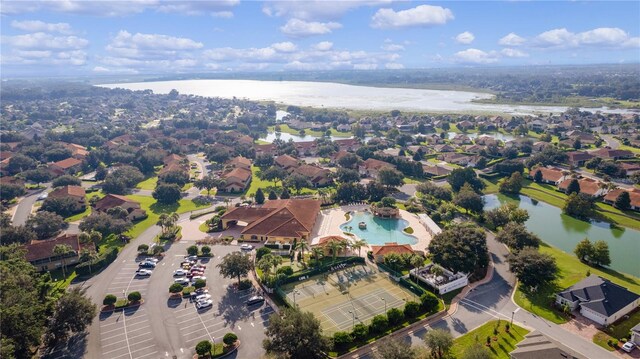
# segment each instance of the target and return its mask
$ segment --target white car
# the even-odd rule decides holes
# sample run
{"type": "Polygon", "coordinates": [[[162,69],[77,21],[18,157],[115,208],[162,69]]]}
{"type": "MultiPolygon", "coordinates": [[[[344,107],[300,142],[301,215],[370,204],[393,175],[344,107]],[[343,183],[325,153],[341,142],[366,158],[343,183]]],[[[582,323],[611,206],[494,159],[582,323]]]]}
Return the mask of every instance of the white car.
{"type": "Polygon", "coordinates": [[[206,281],[206,276],[194,276],[191,278],[192,282],[195,282],[200,279],[206,281]]]}
{"type": "Polygon", "coordinates": [[[188,286],[190,282],[189,281],[188,279],[184,278],[178,278],[174,280],[174,282],[180,284],[184,286],[188,286]]]}
{"type": "Polygon", "coordinates": [[[242,244],[240,247],[241,250],[249,250],[249,251],[253,250],[254,246],[249,244],[242,244]]]}
{"type": "Polygon", "coordinates": [[[146,262],[150,262],[157,263],[159,260],[156,258],[152,257],[148,257],[143,260],[146,262]]]}
{"type": "Polygon", "coordinates": [[[624,351],[629,353],[635,349],[635,344],[632,342],[627,341],[622,347],[622,348],[624,351]]]}
{"type": "Polygon", "coordinates": [[[201,294],[195,297],[196,301],[199,302],[205,300],[211,299],[211,296],[212,295],[204,293],[206,294],[201,294]]]}
{"type": "Polygon", "coordinates": [[[200,301],[199,300],[196,304],[197,309],[201,309],[209,307],[213,305],[213,304],[212,300],[208,299],[200,301]]]}
{"type": "Polygon", "coordinates": [[[139,276],[151,276],[152,273],[154,273],[150,270],[146,269],[139,269],[136,271],[136,275],[139,276]]]}
{"type": "Polygon", "coordinates": [[[183,269],[178,269],[173,272],[173,276],[186,276],[188,273],[189,272],[183,269]]]}
{"type": "Polygon", "coordinates": [[[39,201],[44,200],[48,198],[48,194],[49,193],[45,192],[43,193],[37,197],[38,202],[39,201]]]}

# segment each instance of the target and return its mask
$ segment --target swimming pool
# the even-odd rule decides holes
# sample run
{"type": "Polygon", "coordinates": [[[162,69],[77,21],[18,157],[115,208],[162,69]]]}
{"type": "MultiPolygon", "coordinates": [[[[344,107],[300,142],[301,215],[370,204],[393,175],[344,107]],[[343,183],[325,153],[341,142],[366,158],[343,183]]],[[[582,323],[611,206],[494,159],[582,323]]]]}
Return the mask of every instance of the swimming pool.
{"type": "Polygon", "coordinates": [[[368,212],[350,212],[351,219],[340,226],[341,231],[353,233],[364,240],[369,244],[374,245],[383,245],[390,242],[396,242],[399,244],[417,244],[417,238],[407,234],[402,230],[410,225],[407,220],[401,219],[390,219],[377,217],[368,212]],[[362,229],[357,225],[361,222],[365,222],[368,228],[362,229]]]}

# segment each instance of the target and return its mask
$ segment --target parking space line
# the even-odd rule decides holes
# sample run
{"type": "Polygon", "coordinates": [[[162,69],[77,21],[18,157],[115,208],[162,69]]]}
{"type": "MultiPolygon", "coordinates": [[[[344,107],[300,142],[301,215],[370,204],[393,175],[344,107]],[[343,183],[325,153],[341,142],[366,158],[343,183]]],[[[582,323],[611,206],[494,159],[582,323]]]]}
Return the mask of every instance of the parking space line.
{"type": "Polygon", "coordinates": [[[110,347],[114,345],[116,345],[122,343],[126,341],[124,338],[123,340],[122,340],[115,342],[107,344],[100,345],[104,348],[109,347],[110,347]]]}
{"type": "Polygon", "coordinates": [[[126,316],[123,312],[122,319],[123,317],[123,326],[124,330],[125,338],[127,344],[127,348],[129,352],[130,357],[132,358],[131,351],[128,339],[126,324],[126,316]]]}
{"type": "Polygon", "coordinates": [[[131,352],[136,352],[147,349],[154,347],[155,347],[155,343],[154,345],[151,345],[143,348],[137,349],[131,352]]]}
{"type": "MultiPolygon", "coordinates": [[[[125,349],[129,349],[128,348],[120,347],[119,348],[105,352],[101,353],[104,355],[105,355],[115,352],[125,349]]],[[[131,354],[129,351],[129,356],[131,356],[131,354]]]]}
{"type": "Polygon", "coordinates": [[[202,335],[195,337],[191,339],[187,339],[185,342],[185,343],[189,343],[202,338],[207,336],[207,334],[202,334],[202,335]]]}
{"type": "Polygon", "coordinates": [[[121,331],[122,329],[122,327],[121,327],[119,328],[118,328],[102,332],[101,333],[101,334],[105,334],[110,333],[116,331],[121,331]]]}
{"type": "Polygon", "coordinates": [[[142,355],[137,356],[137,358],[141,358],[146,357],[157,353],[159,352],[156,351],[142,355]]]}
{"type": "Polygon", "coordinates": [[[112,339],[118,337],[122,335],[122,333],[120,333],[109,337],[101,338],[101,341],[112,339]]]}
{"type": "MultiPolygon", "coordinates": [[[[135,336],[133,336],[129,338],[131,340],[132,339],[141,337],[152,333],[146,332],[143,333],[135,336]]],[[[150,338],[153,339],[153,338],[154,337],[150,338]]]]}
{"type": "Polygon", "coordinates": [[[128,331],[129,334],[137,331],[148,329],[150,329],[150,327],[149,326],[145,326],[143,327],[131,330],[128,331]]]}

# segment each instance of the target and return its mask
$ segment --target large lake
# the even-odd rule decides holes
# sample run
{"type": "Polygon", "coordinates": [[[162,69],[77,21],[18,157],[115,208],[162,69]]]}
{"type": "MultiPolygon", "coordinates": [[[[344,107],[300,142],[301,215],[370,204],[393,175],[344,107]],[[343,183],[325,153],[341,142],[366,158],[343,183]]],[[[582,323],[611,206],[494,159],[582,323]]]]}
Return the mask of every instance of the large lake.
{"type": "Polygon", "coordinates": [[[588,237],[591,241],[604,240],[609,244],[611,263],[610,267],[615,270],[640,277],[640,231],[627,228],[622,229],[616,228],[610,228],[608,223],[594,221],[590,222],[582,221],[561,213],[561,209],[541,201],[536,201],[524,195],[520,195],[518,200],[499,194],[485,196],[485,210],[496,208],[502,204],[508,202],[518,203],[520,208],[526,209],[530,216],[529,220],[525,223],[528,230],[539,236],[541,240],[574,256],[573,251],[578,242],[588,237]]]}
{"type": "MultiPolygon", "coordinates": [[[[557,106],[521,106],[472,103],[473,100],[492,98],[491,94],[470,92],[399,88],[390,88],[359,86],[325,82],[280,81],[230,80],[180,80],[174,81],[104,84],[98,86],[110,88],[121,88],[133,90],[151,90],[155,93],[165,94],[175,89],[181,93],[210,97],[233,98],[241,98],[258,101],[273,101],[277,103],[302,106],[362,110],[390,111],[394,109],[405,111],[455,113],[464,112],[525,114],[530,113],[557,113],[565,111],[567,107],[557,106]]],[[[611,110],[602,108],[585,110],[622,113],[630,112],[626,110],[611,110]]]]}

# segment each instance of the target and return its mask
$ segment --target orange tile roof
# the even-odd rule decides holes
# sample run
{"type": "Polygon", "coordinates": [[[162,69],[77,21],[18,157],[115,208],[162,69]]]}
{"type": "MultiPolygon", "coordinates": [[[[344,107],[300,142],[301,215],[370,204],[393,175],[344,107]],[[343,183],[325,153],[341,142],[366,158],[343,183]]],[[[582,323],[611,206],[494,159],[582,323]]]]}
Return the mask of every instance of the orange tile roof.
{"type": "Polygon", "coordinates": [[[85,189],[80,186],[74,186],[69,185],[61,187],[55,189],[49,193],[48,198],[76,197],[80,197],[84,199],[86,193],[85,189]]]}
{"type": "Polygon", "coordinates": [[[335,241],[342,242],[347,242],[347,239],[343,237],[339,236],[328,236],[320,238],[317,244],[319,246],[324,246],[331,242],[335,241]]]}
{"type": "Polygon", "coordinates": [[[120,195],[109,194],[104,197],[96,202],[95,209],[101,211],[105,211],[109,209],[114,207],[121,206],[126,203],[130,203],[135,205],[140,206],[139,202],[132,200],[120,195]]]}
{"type": "Polygon", "coordinates": [[[541,167],[535,167],[537,168],[533,168],[530,172],[531,177],[535,176],[535,174],[538,170],[540,171],[542,175],[544,180],[549,181],[557,182],[559,180],[564,176],[563,171],[558,169],[553,168],[541,167]]]}
{"type": "Polygon", "coordinates": [[[78,252],[81,248],[77,235],[66,234],[54,239],[38,241],[35,241],[23,247],[26,251],[25,259],[30,262],[55,256],[53,252],[54,247],[60,244],[65,245],[69,245],[74,251],[78,252]]]}
{"type": "Polygon", "coordinates": [[[231,179],[236,178],[243,182],[244,182],[248,181],[251,176],[252,172],[244,168],[234,168],[234,169],[228,172],[222,176],[226,179],[231,179]]]}
{"type": "Polygon", "coordinates": [[[393,242],[391,243],[386,243],[382,246],[371,246],[372,250],[374,256],[381,255],[383,256],[392,253],[402,254],[407,253],[415,253],[409,244],[398,244],[393,242]]]}
{"type": "Polygon", "coordinates": [[[394,165],[387,162],[382,161],[372,158],[370,158],[363,162],[362,166],[367,169],[371,169],[378,170],[386,167],[387,168],[395,169],[394,165]]]}
{"type": "MultiPolygon", "coordinates": [[[[631,202],[631,205],[635,207],[640,207],[640,190],[634,189],[628,191],[629,193],[630,198],[631,202]]],[[[620,193],[621,193],[626,190],[623,189],[617,188],[613,190],[607,193],[607,194],[604,198],[605,201],[615,202],[620,193]]]]}
{"type": "MultiPolygon", "coordinates": [[[[601,182],[589,179],[577,179],[580,187],[580,193],[588,194],[594,196],[600,190],[600,186],[601,182]]],[[[560,183],[558,186],[561,190],[566,190],[573,179],[569,178],[560,183]]]]}
{"type": "Polygon", "coordinates": [[[56,167],[64,169],[68,169],[73,167],[82,163],[83,162],[79,160],[74,158],[69,158],[53,163],[52,165],[56,166],[56,167]]]}

